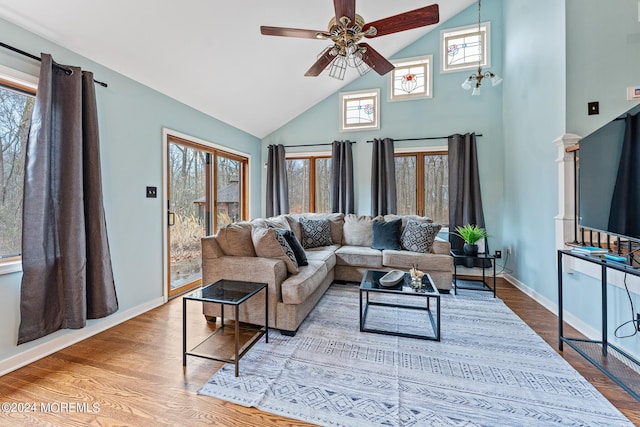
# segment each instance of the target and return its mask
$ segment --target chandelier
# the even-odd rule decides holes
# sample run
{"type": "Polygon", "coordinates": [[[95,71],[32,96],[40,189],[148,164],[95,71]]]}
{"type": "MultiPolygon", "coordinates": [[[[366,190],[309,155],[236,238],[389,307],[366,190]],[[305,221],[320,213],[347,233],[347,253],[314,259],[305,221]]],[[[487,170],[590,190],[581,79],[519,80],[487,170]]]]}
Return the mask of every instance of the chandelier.
{"type": "Polygon", "coordinates": [[[375,28],[371,27],[365,32],[362,31],[365,21],[360,15],[356,14],[353,24],[347,17],[342,17],[337,23],[334,17],[329,23],[329,28],[330,38],[334,44],[322,51],[321,55],[328,50],[330,55],[335,57],[330,66],[329,71],[330,76],[343,81],[347,67],[354,68],[358,71],[361,76],[367,73],[370,69],[369,65],[364,62],[367,48],[358,44],[364,35],[373,36],[378,32],[375,28]]]}
{"type": "MultiPolygon", "coordinates": [[[[502,78],[490,71],[483,71],[481,65],[482,57],[479,57],[477,72],[465,79],[461,86],[464,90],[469,90],[473,88],[472,95],[475,96],[480,95],[480,87],[483,79],[490,79],[492,86],[497,86],[502,82],[502,78]]],[[[478,0],[478,35],[480,41],[481,39],[481,0],[478,0]]]]}

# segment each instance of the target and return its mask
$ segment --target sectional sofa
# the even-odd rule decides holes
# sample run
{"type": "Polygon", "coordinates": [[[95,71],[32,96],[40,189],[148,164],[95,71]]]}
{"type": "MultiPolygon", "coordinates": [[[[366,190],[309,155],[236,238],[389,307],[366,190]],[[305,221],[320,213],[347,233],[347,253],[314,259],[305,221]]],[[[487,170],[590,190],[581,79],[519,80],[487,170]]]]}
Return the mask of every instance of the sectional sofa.
{"type": "MultiPolygon", "coordinates": [[[[336,214],[292,214],[231,224],[220,229],[216,235],[202,238],[202,269],[203,285],[223,279],[268,283],[269,301],[269,326],[292,336],[334,280],[359,283],[366,269],[387,270],[397,269],[407,271],[414,266],[430,274],[439,291],[447,293],[451,290],[453,265],[449,252],[449,242],[436,237],[440,227],[426,217],[389,215],[382,217],[336,214]]],[[[255,298],[240,306],[240,321],[256,324],[264,324],[264,307],[261,299],[255,298]]],[[[211,321],[220,315],[220,305],[204,303],[202,312],[211,321]]]]}

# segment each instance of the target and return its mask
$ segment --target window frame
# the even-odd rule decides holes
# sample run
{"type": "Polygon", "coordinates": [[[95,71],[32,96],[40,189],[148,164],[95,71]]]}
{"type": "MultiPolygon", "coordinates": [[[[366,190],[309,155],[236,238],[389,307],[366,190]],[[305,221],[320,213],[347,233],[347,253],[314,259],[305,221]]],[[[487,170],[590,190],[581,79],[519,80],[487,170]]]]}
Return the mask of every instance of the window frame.
{"type": "MultiPolygon", "coordinates": [[[[0,87],[18,92],[27,96],[36,96],[38,82],[38,78],[29,74],[24,73],[17,70],[0,65],[0,87]]],[[[0,275],[18,272],[22,272],[22,257],[21,256],[13,256],[4,258],[0,258],[0,275]]]]}
{"type": "Polygon", "coordinates": [[[389,75],[388,82],[388,101],[394,102],[418,99],[429,99],[433,98],[433,54],[423,56],[393,60],[391,62],[395,67],[389,75]],[[417,67],[420,66],[424,66],[424,72],[425,88],[424,92],[415,94],[394,95],[394,83],[398,72],[404,69],[417,67]]]}
{"type": "MultiPolygon", "coordinates": [[[[395,150],[394,155],[394,159],[397,157],[416,157],[416,185],[415,189],[416,195],[416,215],[425,216],[424,202],[425,200],[425,189],[424,180],[425,176],[424,159],[427,156],[440,155],[444,155],[448,156],[448,148],[444,146],[422,148],[411,148],[395,150]]],[[[448,223],[443,225],[443,230],[448,230],[448,223]]]]}
{"type": "Polygon", "coordinates": [[[309,162],[309,212],[307,213],[317,213],[316,198],[316,184],[317,180],[316,175],[316,159],[331,159],[332,157],[331,152],[323,153],[293,153],[285,155],[285,162],[289,160],[308,160],[309,162]]]}
{"type": "Polygon", "coordinates": [[[380,129],[380,89],[378,88],[372,89],[344,92],[339,92],[339,131],[342,132],[360,131],[367,130],[375,130],[380,129]],[[365,100],[371,98],[374,105],[373,120],[371,124],[348,124],[346,115],[347,113],[347,102],[358,99],[365,100]]]}
{"type": "MultiPolygon", "coordinates": [[[[477,60],[472,62],[465,63],[461,65],[450,65],[448,61],[448,55],[447,40],[453,38],[459,38],[462,36],[472,36],[478,34],[478,24],[470,25],[440,30],[440,39],[441,61],[440,73],[447,73],[478,69],[479,64],[477,60]]],[[[482,58],[480,64],[483,68],[487,68],[491,66],[491,45],[490,41],[491,29],[490,21],[480,23],[481,50],[480,54],[482,58]]]]}

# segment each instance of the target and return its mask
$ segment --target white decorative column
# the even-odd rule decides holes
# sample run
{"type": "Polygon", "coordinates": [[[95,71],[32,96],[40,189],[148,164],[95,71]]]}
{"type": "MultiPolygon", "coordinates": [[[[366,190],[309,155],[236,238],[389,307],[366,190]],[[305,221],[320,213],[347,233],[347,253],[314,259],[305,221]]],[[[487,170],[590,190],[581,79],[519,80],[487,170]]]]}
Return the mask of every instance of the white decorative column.
{"type": "Polygon", "coordinates": [[[556,160],[558,167],[558,208],[559,212],[555,218],[556,230],[556,249],[565,249],[565,242],[570,242],[577,239],[575,228],[576,224],[575,213],[575,187],[576,189],[574,153],[567,152],[567,148],[576,145],[581,140],[580,136],[573,134],[565,134],[554,141],[558,151],[558,156],[556,160]]]}

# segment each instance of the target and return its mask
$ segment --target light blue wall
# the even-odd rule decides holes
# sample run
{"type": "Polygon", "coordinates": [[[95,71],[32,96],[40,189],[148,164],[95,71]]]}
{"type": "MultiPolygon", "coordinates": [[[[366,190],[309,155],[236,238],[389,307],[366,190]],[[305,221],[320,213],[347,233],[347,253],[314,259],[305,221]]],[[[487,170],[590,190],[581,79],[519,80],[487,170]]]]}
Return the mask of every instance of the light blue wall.
{"type": "MultiPolygon", "coordinates": [[[[4,21],[0,20],[0,30],[3,42],[34,54],[50,52],[58,63],[77,65],[94,72],[96,79],[108,83],[108,88],[96,87],[99,114],[105,207],[116,286],[121,312],[163,296],[163,279],[162,232],[165,216],[162,199],[145,199],[145,186],[162,187],[162,128],[165,127],[247,153],[251,156],[250,189],[253,198],[250,208],[253,213],[260,210],[260,198],[261,162],[260,140],[180,103],[123,76],[4,21]]],[[[19,318],[19,289],[21,273],[0,276],[0,361],[50,339],[46,338],[16,347],[19,318]]],[[[0,48],[0,64],[37,76],[39,64],[0,48]]]]}
{"type": "MultiPolygon", "coordinates": [[[[388,77],[376,75],[373,71],[341,89],[345,91],[380,88],[381,97],[381,129],[376,131],[339,132],[339,94],[335,93],[263,139],[263,153],[266,160],[266,147],[271,144],[295,145],[317,143],[329,143],[335,140],[347,140],[358,141],[354,147],[356,200],[356,213],[369,215],[371,211],[370,201],[371,145],[365,142],[374,138],[389,137],[396,139],[450,135],[454,133],[475,132],[484,136],[478,139],[478,152],[485,217],[491,238],[489,244],[492,249],[501,249],[502,229],[504,144],[502,133],[502,86],[492,87],[489,83],[483,84],[482,96],[472,97],[469,91],[464,91],[460,85],[471,71],[440,74],[440,30],[477,23],[477,9],[473,5],[392,57],[396,59],[433,54],[433,99],[398,102],[388,102],[388,77]]],[[[502,9],[500,0],[489,0],[482,3],[482,21],[491,21],[492,58],[490,70],[502,75],[502,9]]],[[[446,146],[447,140],[397,143],[395,148],[439,146],[446,146]]],[[[310,148],[292,149],[287,152],[302,151],[309,152],[310,148]]],[[[318,79],[331,78],[323,73],[318,79]]],[[[321,147],[317,150],[330,150],[330,147],[321,147]]],[[[375,47],[375,39],[370,43],[375,47]]]]}
{"type": "MultiPolygon", "coordinates": [[[[637,0],[618,0],[611,2],[603,2],[596,0],[566,0],[567,92],[567,112],[566,125],[567,131],[588,138],[598,138],[607,131],[599,129],[624,112],[637,106],[637,102],[626,100],[626,87],[640,85],[640,26],[637,0]],[[587,102],[600,101],[600,114],[589,116],[587,112],[587,102]]],[[[600,331],[600,281],[584,274],[564,274],[566,309],[573,315],[596,330],[600,331]]],[[[640,335],[627,339],[615,338],[615,328],[633,319],[629,299],[633,301],[636,311],[640,305],[640,296],[632,291],[628,297],[624,288],[608,285],[609,339],[640,359],[640,335]]],[[[634,329],[628,324],[618,335],[627,334],[634,329]]],[[[638,283],[637,278],[628,278],[629,282],[638,283]]]]}
{"type": "Polygon", "coordinates": [[[504,224],[504,246],[513,248],[509,263],[513,276],[520,282],[551,301],[555,301],[557,292],[554,218],[558,213],[558,172],[556,161],[556,148],[553,141],[565,133],[565,14],[564,1],[556,0],[509,0],[504,2],[505,50],[504,107],[505,168],[503,177],[505,184],[504,224]]]}
{"type": "Polygon", "coordinates": [[[626,87],[640,85],[640,26],[637,0],[617,0],[613,1],[587,0],[567,0],[567,131],[584,137],[624,112],[635,106],[639,102],[626,100],[626,87]],[[588,116],[587,111],[587,102],[598,101],[600,114],[588,116]]]}

